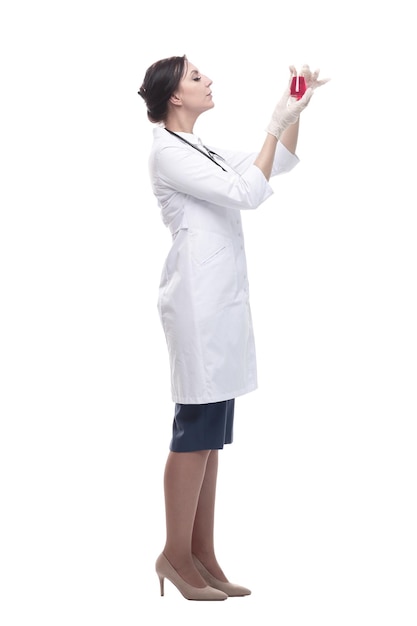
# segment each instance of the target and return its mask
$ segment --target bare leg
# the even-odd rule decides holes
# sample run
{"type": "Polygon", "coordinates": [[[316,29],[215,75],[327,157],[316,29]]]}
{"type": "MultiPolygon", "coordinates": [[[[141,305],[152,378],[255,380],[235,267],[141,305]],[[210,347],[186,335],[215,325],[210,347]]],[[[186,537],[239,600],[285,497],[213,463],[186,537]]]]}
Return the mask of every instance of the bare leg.
{"type": "Polygon", "coordinates": [[[164,554],[181,577],[189,584],[195,587],[205,587],[207,584],[196,569],[192,559],[192,536],[195,518],[201,490],[205,477],[207,462],[210,455],[210,450],[190,452],[170,452],[166,464],[164,478],[166,521],[166,527],[167,533],[164,554]]]}
{"type": "Polygon", "coordinates": [[[214,547],[214,526],[215,506],[216,490],[218,467],[218,450],[211,450],[207,460],[204,478],[201,488],[194,522],[194,526],[192,534],[192,551],[214,577],[222,581],[228,582],[216,559],[214,547]]]}

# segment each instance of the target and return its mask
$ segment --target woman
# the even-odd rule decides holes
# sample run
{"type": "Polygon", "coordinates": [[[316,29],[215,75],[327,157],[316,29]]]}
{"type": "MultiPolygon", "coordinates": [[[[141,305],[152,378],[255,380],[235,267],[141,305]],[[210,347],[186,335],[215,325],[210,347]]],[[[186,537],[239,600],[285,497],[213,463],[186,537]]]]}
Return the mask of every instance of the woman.
{"type": "Polygon", "coordinates": [[[255,389],[257,385],[255,350],[249,302],[247,273],[240,210],[255,209],[273,193],[268,182],[271,176],[290,171],[297,163],[296,149],[300,114],[310,100],[314,89],[325,82],[318,80],[318,72],[311,73],[307,65],[303,69],[308,89],[300,100],[290,98],[289,85],[274,110],[263,145],[258,153],[241,154],[228,150],[207,148],[194,133],[195,122],[201,114],[214,107],[211,89],[212,81],[183,56],[162,59],[148,68],[139,93],[146,103],[148,119],[156,124],[149,162],[152,187],[161,211],[162,219],[172,234],[172,245],[162,272],[158,305],[170,357],[172,399],[175,403],[172,439],[164,476],[166,519],[166,544],[155,564],[163,595],[165,578],[169,579],[188,600],[223,600],[231,596],[243,596],[251,593],[249,589],[229,582],[217,560],[214,547],[214,513],[219,450],[233,439],[234,399],[255,389]]]}

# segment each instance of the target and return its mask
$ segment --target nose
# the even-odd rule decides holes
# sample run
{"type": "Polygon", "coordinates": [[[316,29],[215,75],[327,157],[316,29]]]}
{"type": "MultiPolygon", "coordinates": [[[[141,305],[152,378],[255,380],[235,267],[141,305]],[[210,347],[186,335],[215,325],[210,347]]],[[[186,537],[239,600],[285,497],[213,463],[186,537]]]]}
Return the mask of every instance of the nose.
{"type": "Polygon", "coordinates": [[[207,87],[211,86],[211,85],[213,82],[209,77],[205,76],[205,79],[207,80],[205,80],[207,87]]]}

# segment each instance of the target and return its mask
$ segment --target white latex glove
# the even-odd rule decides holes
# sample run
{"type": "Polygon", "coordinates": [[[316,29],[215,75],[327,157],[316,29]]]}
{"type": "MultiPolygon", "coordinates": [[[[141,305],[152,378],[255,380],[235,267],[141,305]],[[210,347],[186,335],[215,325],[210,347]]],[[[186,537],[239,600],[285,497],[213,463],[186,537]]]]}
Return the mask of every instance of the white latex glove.
{"type": "MultiPolygon", "coordinates": [[[[300,71],[300,75],[304,76],[306,82],[307,88],[310,88],[314,90],[318,87],[322,86],[330,80],[329,78],[318,80],[320,70],[316,70],[312,73],[308,65],[304,65],[300,71]]],[[[293,66],[291,66],[290,70],[294,70],[293,66]]]]}
{"type": "Polygon", "coordinates": [[[292,72],[286,89],[276,106],[270,121],[266,129],[266,132],[273,135],[278,139],[286,128],[297,121],[301,113],[308,104],[313,94],[313,88],[309,87],[299,101],[290,97],[290,89],[292,77],[292,72]]]}

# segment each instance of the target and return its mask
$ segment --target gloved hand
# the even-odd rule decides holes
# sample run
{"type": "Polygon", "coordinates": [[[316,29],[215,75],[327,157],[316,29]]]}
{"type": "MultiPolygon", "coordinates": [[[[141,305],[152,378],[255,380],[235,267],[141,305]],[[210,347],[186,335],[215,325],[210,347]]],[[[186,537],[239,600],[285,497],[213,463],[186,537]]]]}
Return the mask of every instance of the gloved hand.
{"type": "MultiPolygon", "coordinates": [[[[304,76],[307,87],[314,90],[318,87],[323,85],[329,81],[329,78],[318,80],[320,70],[316,70],[312,73],[308,65],[304,65],[300,71],[300,75],[304,76]]],[[[292,65],[289,70],[296,70],[292,65]]]]}
{"type": "Polygon", "coordinates": [[[278,139],[286,128],[297,121],[301,113],[305,108],[309,102],[313,94],[313,88],[309,86],[300,101],[290,97],[290,91],[292,76],[292,68],[290,68],[291,72],[291,75],[286,89],[276,106],[270,121],[266,129],[266,132],[273,135],[278,139]]]}

